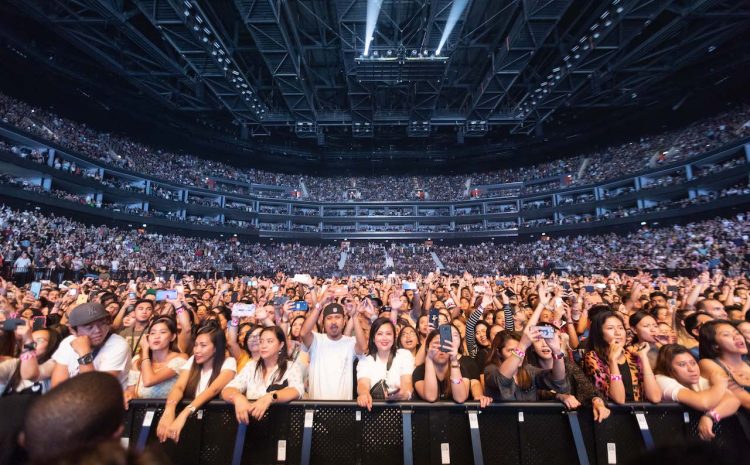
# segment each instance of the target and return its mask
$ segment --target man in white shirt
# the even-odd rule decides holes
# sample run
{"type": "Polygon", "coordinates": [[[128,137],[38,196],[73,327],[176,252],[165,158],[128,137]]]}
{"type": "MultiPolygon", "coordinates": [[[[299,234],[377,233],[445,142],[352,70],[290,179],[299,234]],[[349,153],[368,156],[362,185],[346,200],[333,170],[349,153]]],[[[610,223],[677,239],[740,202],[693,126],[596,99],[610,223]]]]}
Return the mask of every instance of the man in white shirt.
{"type": "MultiPolygon", "coordinates": [[[[309,398],[317,400],[353,400],[353,381],[354,377],[353,366],[355,354],[360,355],[365,353],[367,346],[367,341],[361,338],[344,335],[346,320],[344,309],[340,304],[333,302],[324,306],[317,304],[309,313],[301,329],[300,335],[304,344],[309,350],[310,357],[309,376],[309,398]],[[322,308],[324,334],[313,332],[322,308]]],[[[357,319],[357,314],[352,317],[357,319]]]]}
{"type": "Polygon", "coordinates": [[[127,341],[119,335],[112,333],[110,316],[101,304],[94,302],[87,302],[79,305],[72,309],[69,315],[69,324],[72,334],[62,341],[52,357],[55,362],[55,366],[52,373],[51,382],[53,388],[64,381],[81,373],[96,371],[107,372],[116,377],[125,390],[131,365],[131,354],[127,341]]]}

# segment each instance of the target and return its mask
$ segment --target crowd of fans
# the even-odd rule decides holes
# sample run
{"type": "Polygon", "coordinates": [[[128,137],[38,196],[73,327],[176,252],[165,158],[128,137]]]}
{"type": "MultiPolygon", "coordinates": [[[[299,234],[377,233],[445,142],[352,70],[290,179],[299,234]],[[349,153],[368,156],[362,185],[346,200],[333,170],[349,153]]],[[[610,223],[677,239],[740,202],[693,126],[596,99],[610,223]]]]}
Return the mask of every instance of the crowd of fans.
{"type": "MultiPolygon", "coordinates": [[[[473,191],[478,187],[496,184],[551,178],[548,182],[528,183],[522,190],[526,193],[537,193],[564,186],[590,184],[689,158],[750,134],[750,105],[741,106],[682,128],[595,152],[541,163],[531,166],[463,175],[423,176],[376,175],[372,176],[327,176],[293,175],[231,166],[225,163],[151,148],[120,135],[98,132],[84,124],[75,122],[0,94],[0,120],[113,166],[191,186],[238,194],[250,193],[250,183],[285,187],[281,190],[253,191],[275,197],[306,192],[306,199],[321,201],[361,200],[365,201],[456,200],[484,195],[482,189],[473,191]]],[[[54,164],[61,169],[96,178],[98,174],[78,169],[69,162],[61,161],[54,164]]],[[[45,157],[31,150],[30,158],[43,163],[45,157]]],[[[661,182],[674,183],[680,179],[674,178],[661,182]]],[[[129,185],[127,189],[140,189],[129,185]]]]}
{"type": "MultiPolygon", "coordinates": [[[[715,438],[717,425],[733,415],[746,415],[750,405],[750,363],[746,362],[750,340],[750,279],[716,270],[695,276],[664,277],[646,272],[595,274],[493,273],[407,272],[369,277],[274,273],[228,277],[162,276],[151,271],[119,279],[106,270],[59,282],[44,280],[25,283],[23,273],[33,274],[37,251],[32,245],[21,245],[18,259],[26,270],[0,282],[0,401],[23,409],[11,432],[3,432],[0,463],[76,463],[76,456],[119,434],[123,410],[135,399],[161,399],[165,407],[154,426],[159,442],[182,443],[181,435],[208,402],[217,398],[231,404],[238,423],[264,421],[271,405],[302,399],[355,401],[360,408],[371,410],[375,401],[477,402],[480,409],[498,401],[557,402],[566,410],[584,409],[599,424],[608,422],[612,406],[634,402],[679,402],[699,411],[698,436],[707,442],[715,438]],[[99,428],[86,428],[87,422],[99,421],[99,428]],[[18,432],[24,432],[26,441],[17,441],[18,432]],[[46,448],[31,438],[55,445],[46,448]],[[106,423],[91,416],[108,415],[106,423]]],[[[430,255],[428,246],[401,246],[387,250],[370,246],[351,252],[401,261],[405,254],[430,255]]],[[[703,225],[681,230],[678,238],[723,249],[725,237],[703,225]]],[[[505,257],[485,245],[470,249],[497,269],[505,257]]],[[[291,258],[311,268],[331,257],[291,258]]],[[[651,243],[674,242],[675,237],[651,237],[651,243]]],[[[740,257],[745,272],[748,262],[740,257]]]]}

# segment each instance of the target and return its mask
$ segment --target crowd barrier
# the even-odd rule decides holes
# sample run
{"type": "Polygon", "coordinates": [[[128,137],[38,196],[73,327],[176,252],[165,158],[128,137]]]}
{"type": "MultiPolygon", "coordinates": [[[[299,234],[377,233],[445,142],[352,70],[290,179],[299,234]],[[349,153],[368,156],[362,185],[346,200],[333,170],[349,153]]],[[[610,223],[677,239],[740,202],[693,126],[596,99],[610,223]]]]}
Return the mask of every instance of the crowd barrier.
{"type": "MultiPolygon", "coordinates": [[[[187,421],[177,445],[170,441],[159,445],[156,432],[164,401],[135,400],[130,403],[123,440],[138,451],[146,446],[159,448],[176,464],[224,465],[257,464],[395,464],[412,465],[435,464],[516,464],[520,465],[551,464],[605,465],[631,463],[647,450],[663,446],[679,446],[698,441],[697,426],[701,413],[677,404],[634,404],[612,407],[612,416],[602,423],[595,423],[590,408],[567,412],[560,403],[500,403],[481,409],[477,403],[404,403],[394,404],[375,402],[371,413],[352,402],[302,401],[271,407],[263,419],[244,425],[237,425],[233,406],[220,401],[211,402],[187,421]]],[[[735,463],[747,463],[750,458],[750,430],[745,419],[734,416],[719,422],[714,443],[735,463]]]]}

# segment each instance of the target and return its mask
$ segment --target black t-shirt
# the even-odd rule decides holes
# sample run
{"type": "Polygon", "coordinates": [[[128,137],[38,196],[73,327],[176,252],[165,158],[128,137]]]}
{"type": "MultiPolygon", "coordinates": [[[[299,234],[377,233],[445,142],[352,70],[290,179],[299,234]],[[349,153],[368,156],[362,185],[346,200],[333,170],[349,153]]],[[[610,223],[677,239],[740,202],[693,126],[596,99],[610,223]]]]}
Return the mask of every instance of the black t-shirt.
{"type": "Polygon", "coordinates": [[[626,402],[634,402],[634,393],[633,386],[630,369],[627,362],[618,365],[619,367],[622,378],[622,381],[624,385],[626,397],[626,402]]]}
{"type": "MultiPolygon", "coordinates": [[[[438,388],[440,392],[438,400],[452,400],[450,386],[450,370],[441,384],[440,380],[438,380],[438,388]]],[[[462,362],[465,360],[472,360],[467,357],[462,357],[459,361],[460,369],[462,377],[470,379],[478,379],[478,374],[476,378],[472,378],[472,374],[470,370],[471,363],[462,362]]],[[[425,371],[425,365],[423,364],[416,367],[412,375],[412,381],[415,386],[418,381],[424,381],[425,371]]],[[[421,400],[421,398],[415,388],[414,394],[415,398],[421,400]]]]}

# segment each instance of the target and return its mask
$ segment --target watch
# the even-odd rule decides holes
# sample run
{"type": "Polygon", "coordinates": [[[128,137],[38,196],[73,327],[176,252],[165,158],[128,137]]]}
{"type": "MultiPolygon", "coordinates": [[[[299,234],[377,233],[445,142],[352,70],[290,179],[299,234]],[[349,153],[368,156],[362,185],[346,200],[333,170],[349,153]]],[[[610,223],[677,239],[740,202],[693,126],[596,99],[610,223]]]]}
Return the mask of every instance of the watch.
{"type": "Polygon", "coordinates": [[[553,358],[557,360],[562,360],[565,356],[564,352],[561,352],[557,354],[553,354],[553,358]]]}
{"type": "Polygon", "coordinates": [[[189,412],[189,415],[194,415],[197,409],[197,408],[191,404],[186,407],[186,408],[189,412]]]}
{"type": "Polygon", "coordinates": [[[23,350],[26,351],[31,351],[35,350],[37,346],[36,342],[32,341],[23,345],[23,350]]]}
{"type": "Polygon", "coordinates": [[[276,392],[272,392],[272,402],[274,402],[278,400],[278,396],[276,392]]]}
{"type": "Polygon", "coordinates": [[[79,365],[85,365],[92,364],[94,361],[94,357],[92,353],[88,353],[88,354],[81,356],[77,361],[79,365]]]}

